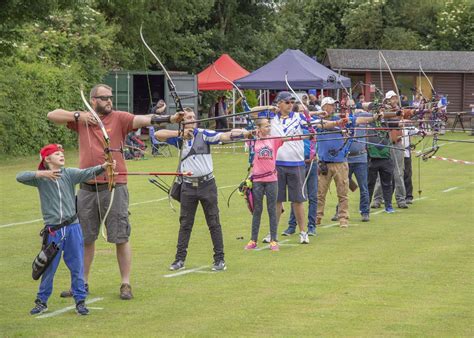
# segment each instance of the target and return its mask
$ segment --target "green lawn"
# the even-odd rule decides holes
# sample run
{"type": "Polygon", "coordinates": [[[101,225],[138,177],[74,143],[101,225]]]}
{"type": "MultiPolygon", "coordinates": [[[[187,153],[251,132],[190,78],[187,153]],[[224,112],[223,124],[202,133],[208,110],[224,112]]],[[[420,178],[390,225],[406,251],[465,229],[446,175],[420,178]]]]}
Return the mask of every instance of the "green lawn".
{"type": "MultiPolygon", "coordinates": [[[[383,213],[372,215],[370,223],[361,223],[357,212],[358,192],[350,195],[351,225],[346,231],[330,224],[336,198],[334,186],[328,196],[328,215],[309,245],[298,245],[297,236],[279,239],[287,241],[276,254],[267,250],[248,252],[242,250],[250,235],[250,215],[240,197],[234,196],[229,209],[226,204],[226,197],[245,174],[248,157],[239,150],[224,149],[214,157],[228,269],[222,273],[210,273],[209,269],[165,279],[174,256],[178,229],[178,214],[170,210],[165,194],[149,183],[146,177],[131,177],[129,181],[133,256],[132,283],[135,299],[124,302],[117,297],[120,283],[114,248],[100,238],[91,275],[89,300],[94,300],[90,316],[80,317],[71,311],[47,318],[34,318],[29,315],[39,284],[31,279],[31,262],[39,250],[41,221],[5,226],[40,218],[38,195],[35,189],[16,183],[15,178],[17,171],[36,168],[38,156],[1,161],[0,246],[0,336],[185,336],[254,336],[259,335],[294,336],[474,336],[474,246],[474,166],[446,162],[433,159],[421,163],[422,197],[409,208],[390,215],[383,213]]],[[[203,215],[199,210],[190,244],[187,270],[212,264],[212,246],[203,215]]],[[[59,291],[69,288],[69,274],[62,262],[56,275],[55,288],[48,304],[50,313],[74,304],[72,300],[59,299],[59,291]]],[[[474,146],[470,144],[440,142],[441,148],[437,155],[474,162],[474,146]]],[[[177,157],[128,162],[130,171],[171,170],[176,169],[177,157]]],[[[68,167],[77,165],[77,152],[66,152],[68,167]]],[[[413,161],[414,190],[417,198],[418,184],[417,161],[413,161]]],[[[445,138],[474,139],[466,134],[450,134],[445,138]]],[[[264,216],[261,234],[266,234],[268,223],[264,216]]],[[[280,232],[285,226],[286,214],[280,225],[280,232]]]]}

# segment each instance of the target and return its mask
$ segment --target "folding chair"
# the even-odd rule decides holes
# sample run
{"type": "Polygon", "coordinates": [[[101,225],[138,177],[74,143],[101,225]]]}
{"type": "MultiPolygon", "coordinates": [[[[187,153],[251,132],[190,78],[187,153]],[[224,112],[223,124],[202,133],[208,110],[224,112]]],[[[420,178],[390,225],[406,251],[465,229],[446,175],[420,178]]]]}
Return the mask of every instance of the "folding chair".
{"type": "Polygon", "coordinates": [[[171,151],[171,148],[169,144],[165,142],[158,142],[154,144],[152,144],[152,154],[153,156],[157,156],[172,157],[173,155],[171,151]]]}

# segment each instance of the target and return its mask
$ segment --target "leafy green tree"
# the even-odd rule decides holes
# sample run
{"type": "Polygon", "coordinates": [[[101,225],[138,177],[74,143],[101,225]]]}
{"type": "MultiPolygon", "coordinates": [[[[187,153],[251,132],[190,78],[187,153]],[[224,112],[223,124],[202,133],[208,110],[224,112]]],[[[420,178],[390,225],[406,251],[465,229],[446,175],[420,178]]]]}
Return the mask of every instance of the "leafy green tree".
{"type": "Polygon", "coordinates": [[[384,21],[382,16],[384,1],[370,0],[365,0],[353,4],[350,10],[346,11],[342,20],[342,22],[347,31],[344,46],[348,48],[369,49],[380,49],[384,28],[384,21]]]}
{"type": "Polygon", "coordinates": [[[59,67],[46,63],[28,63],[21,61],[0,68],[0,154],[23,155],[37,153],[42,145],[53,142],[62,144],[66,146],[74,146],[76,137],[65,128],[59,128],[48,121],[46,117],[47,112],[59,107],[74,110],[82,107],[78,93],[78,89],[81,82],[80,72],[76,65],[69,68],[59,67]]]}
{"type": "Polygon", "coordinates": [[[116,56],[112,53],[116,27],[106,23],[104,16],[84,3],[82,6],[60,9],[53,6],[48,15],[26,20],[20,20],[14,29],[15,33],[2,40],[3,44],[10,48],[0,50],[0,153],[17,154],[36,153],[39,145],[51,142],[60,142],[65,145],[74,145],[75,137],[64,128],[59,128],[46,120],[46,112],[59,107],[70,109],[83,109],[79,94],[80,85],[88,86],[101,80],[104,74],[115,65],[116,56]]]}
{"type": "Polygon", "coordinates": [[[421,38],[418,33],[408,29],[401,27],[388,27],[383,30],[383,37],[380,43],[380,49],[395,50],[399,49],[412,50],[416,50],[421,49],[421,38]]]}
{"type": "Polygon", "coordinates": [[[339,48],[344,45],[347,37],[347,30],[342,21],[345,14],[349,9],[349,0],[322,0],[307,2],[307,6],[304,11],[304,15],[307,19],[304,39],[302,50],[311,56],[316,55],[318,60],[322,60],[328,48],[339,48]]]}
{"type": "Polygon", "coordinates": [[[432,40],[428,47],[437,50],[466,50],[470,51],[474,50],[474,2],[471,0],[446,0],[443,7],[438,11],[435,17],[436,28],[429,37],[432,40]]]}

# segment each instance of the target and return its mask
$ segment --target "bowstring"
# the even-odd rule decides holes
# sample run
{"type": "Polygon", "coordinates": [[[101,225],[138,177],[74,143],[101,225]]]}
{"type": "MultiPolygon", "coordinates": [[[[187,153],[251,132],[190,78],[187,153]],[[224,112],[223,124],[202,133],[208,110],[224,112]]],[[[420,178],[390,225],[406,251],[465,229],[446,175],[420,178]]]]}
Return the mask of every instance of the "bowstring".
{"type": "MultiPolygon", "coordinates": [[[[94,173],[94,183],[96,190],[96,196],[98,207],[98,212],[100,224],[102,224],[102,222],[103,218],[102,218],[100,198],[98,190],[97,176],[95,172],[94,173]]],[[[89,130],[89,126],[87,122],[85,124],[88,138],[89,146],[91,146],[91,140],[89,130]]],[[[93,162],[92,154],[92,150],[90,153],[91,163],[93,162]]],[[[105,225],[105,219],[104,221],[104,227],[105,225]]]]}

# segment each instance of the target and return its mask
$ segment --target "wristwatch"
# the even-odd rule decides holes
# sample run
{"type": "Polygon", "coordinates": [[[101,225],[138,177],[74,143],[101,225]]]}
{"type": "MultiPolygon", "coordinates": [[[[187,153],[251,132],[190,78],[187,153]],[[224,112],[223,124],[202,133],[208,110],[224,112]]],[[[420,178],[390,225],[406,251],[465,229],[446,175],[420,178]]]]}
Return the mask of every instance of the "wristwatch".
{"type": "Polygon", "coordinates": [[[79,121],[80,113],[81,112],[76,111],[75,113],[74,111],[74,116],[75,122],[78,122],[79,121]]]}

